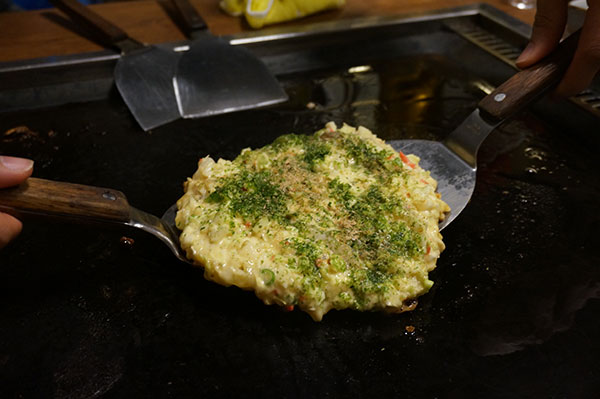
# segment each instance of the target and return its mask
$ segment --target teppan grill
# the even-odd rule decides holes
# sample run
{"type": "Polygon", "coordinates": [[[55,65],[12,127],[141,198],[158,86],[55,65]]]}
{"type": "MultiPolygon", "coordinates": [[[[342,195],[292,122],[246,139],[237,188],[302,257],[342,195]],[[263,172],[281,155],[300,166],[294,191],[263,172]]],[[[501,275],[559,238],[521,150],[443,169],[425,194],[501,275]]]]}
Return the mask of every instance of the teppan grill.
{"type": "MultiPolygon", "coordinates": [[[[600,377],[600,326],[599,191],[597,145],[600,131],[595,84],[589,92],[564,102],[541,101],[492,133],[480,151],[477,185],[469,206],[443,233],[446,247],[431,277],[436,283],[414,311],[397,315],[335,311],[316,324],[305,313],[264,305],[251,293],[205,281],[202,270],[180,262],[153,236],[130,229],[26,219],[23,234],[0,253],[0,396],[4,398],[177,397],[378,397],[384,395],[416,397],[592,397],[598,392],[600,377]]],[[[181,120],[145,133],[139,128],[115,90],[111,74],[117,55],[107,52],[18,64],[3,64],[1,70],[0,153],[35,159],[35,177],[120,189],[134,206],[159,216],[182,195],[182,182],[195,170],[198,159],[207,155],[232,159],[244,148],[264,146],[283,133],[311,133],[330,120],[368,127],[385,139],[424,138],[439,141],[469,114],[479,99],[514,72],[513,61],[526,42],[527,28],[493,9],[481,6],[427,14],[311,26],[301,31],[272,30],[260,35],[232,37],[232,44],[245,46],[263,59],[283,84],[290,102],[269,108],[194,120],[181,120]]]]}

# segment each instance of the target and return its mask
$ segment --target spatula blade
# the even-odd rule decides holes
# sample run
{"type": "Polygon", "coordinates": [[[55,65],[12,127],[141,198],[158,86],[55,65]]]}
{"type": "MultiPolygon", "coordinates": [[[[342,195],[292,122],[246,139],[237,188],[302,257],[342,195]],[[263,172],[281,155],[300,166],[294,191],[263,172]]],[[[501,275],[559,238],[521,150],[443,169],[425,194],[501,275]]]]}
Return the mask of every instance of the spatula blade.
{"type": "Polygon", "coordinates": [[[185,118],[196,118],[261,107],[287,101],[288,96],[267,68],[263,62],[246,49],[232,46],[227,42],[219,38],[206,35],[190,44],[190,49],[182,54],[173,83],[180,113],[185,118]]]}
{"type": "Polygon", "coordinates": [[[446,219],[439,224],[440,230],[449,224],[465,207],[469,201],[473,193],[476,180],[476,168],[469,165],[441,142],[422,140],[393,140],[388,142],[395,150],[408,154],[414,154],[421,158],[419,165],[424,169],[430,171],[431,175],[438,183],[437,191],[441,194],[441,199],[447,203],[451,209],[450,213],[446,215],[446,219]]]}
{"type": "Polygon", "coordinates": [[[145,131],[152,129],[180,118],[172,82],[180,55],[175,52],[151,46],[140,49],[122,56],[117,63],[114,74],[117,87],[126,104],[136,120],[145,131]]]}

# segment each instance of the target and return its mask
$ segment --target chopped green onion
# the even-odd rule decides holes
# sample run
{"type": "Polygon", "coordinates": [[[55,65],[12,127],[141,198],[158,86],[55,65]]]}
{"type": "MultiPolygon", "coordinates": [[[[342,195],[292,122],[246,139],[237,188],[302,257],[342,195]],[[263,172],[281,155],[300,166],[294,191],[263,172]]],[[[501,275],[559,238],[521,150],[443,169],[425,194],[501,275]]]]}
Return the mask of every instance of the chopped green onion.
{"type": "Polygon", "coordinates": [[[265,276],[265,285],[269,286],[273,284],[275,280],[275,274],[272,270],[268,269],[261,269],[261,273],[265,276]]]}

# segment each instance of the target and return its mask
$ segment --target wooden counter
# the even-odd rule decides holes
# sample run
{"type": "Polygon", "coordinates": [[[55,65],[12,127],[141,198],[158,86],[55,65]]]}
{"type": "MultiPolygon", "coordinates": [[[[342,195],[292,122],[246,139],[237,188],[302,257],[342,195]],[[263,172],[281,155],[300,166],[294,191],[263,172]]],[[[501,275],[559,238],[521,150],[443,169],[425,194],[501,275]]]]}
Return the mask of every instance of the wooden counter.
{"type": "MultiPolygon", "coordinates": [[[[101,50],[102,47],[76,32],[78,28],[72,24],[61,12],[52,9],[34,11],[5,13],[0,14],[0,62],[4,62],[50,56],[74,54],[101,50]]],[[[90,6],[98,13],[123,29],[134,38],[146,43],[174,42],[185,38],[168,14],[168,0],[146,0],[108,3],[90,6]]],[[[322,21],[382,15],[398,15],[466,5],[476,3],[475,1],[461,0],[347,0],[346,6],[338,10],[328,11],[288,23],[286,25],[303,24],[322,21]]],[[[194,5],[206,20],[212,32],[217,35],[232,34],[252,30],[242,19],[229,16],[220,10],[217,0],[192,0],[194,5]]],[[[533,23],[534,11],[522,11],[508,5],[506,0],[488,0],[487,3],[529,24],[533,23]]]]}

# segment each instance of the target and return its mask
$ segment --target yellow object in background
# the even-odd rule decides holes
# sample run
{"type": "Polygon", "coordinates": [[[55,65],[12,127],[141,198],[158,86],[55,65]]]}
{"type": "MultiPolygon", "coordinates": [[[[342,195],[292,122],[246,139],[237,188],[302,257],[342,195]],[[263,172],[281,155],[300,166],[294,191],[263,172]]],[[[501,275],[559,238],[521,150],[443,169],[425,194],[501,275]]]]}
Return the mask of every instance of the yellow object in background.
{"type": "Polygon", "coordinates": [[[341,7],[345,4],[345,0],[221,0],[220,5],[223,10],[229,14],[235,16],[244,16],[251,27],[256,29],[261,28],[266,25],[283,22],[310,15],[324,10],[341,7]]]}

